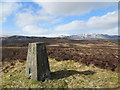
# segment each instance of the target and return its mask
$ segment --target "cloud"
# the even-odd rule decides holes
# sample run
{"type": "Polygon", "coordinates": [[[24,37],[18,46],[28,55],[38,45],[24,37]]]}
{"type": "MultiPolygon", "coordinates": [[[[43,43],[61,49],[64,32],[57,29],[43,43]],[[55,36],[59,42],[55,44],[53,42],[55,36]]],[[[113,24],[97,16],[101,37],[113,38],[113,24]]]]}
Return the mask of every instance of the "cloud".
{"type": "Polygon", "coordinates": [[[99,33],[102,34],[100,33],[105,34],[114,35],[118,35],[118,27],[113,28],[102,31],[97,32],[99,33]]]}
{"type": "Polygon", "coordinates": [[[105,14],[107,15],[100,16],[96,16],[92,17],[87,21],[81,21],[79,20],[73,21],[69,23],[55,27],[54,30],[57,31],[68,31],[68,32],[76,30],[76,31],[80,31],[95,32],[101,32],[101,31],[105,32],[106,30],[106,32],[110,31],[111,33],[111,30],[117,30],[115,29],[118,25],[118,12],[116,11],[113,12],[105,14]]]}
{"type": "Polygon", "coordinates": [[[19,9],[21,5],[16,3],[0,3],[0,12],[1,10],[0,15],[0,23],[4,23],[6,21],[7,17],[14,13],[18,10],[18,7],[19,9]]]}
{"type": "Polygon", "coordinates": [[[106,32],[112,30],[117,30],[111,28],[115,28],[116,24],[117,16],[117,12],[112,12],[100,17],[96,17],[96,16],[91,18],[87,21],[76,20],[63,25],[60,24],[62,24],[61,21],[65,19],[63,18],[67,18],[63,16],[71,16],[71,15],[75,16],[88,13],[92,10],[95,9],[104,8],[109,6],[114,3],[100,3],[96,2],[90,3],[91,2],[86,3],[80,2],[61,2],[59,3],[57,2],[43,3],[35,2],[41,7],[36,9],[38,10],[33,11],[37,8],[36,7],[32,7],[33,9],[29,8],[29,4],[27,8],[25,7],[21,8],[22,10],[17,11],[21,6],[21,4],[15,3],[7,3],[1,4],[0,2],[0,8],[4,9],[0,13],[0,22],[2,23],[6,21],[7,17],[13,14],[15,16],[16,20],[16,24],[19,28],[19,31],[21,28],[21,32],[23,32],[26,34],[33,35],[48,34],[52,36],[52,35],[69,34],[69,32],[76,30],[76,32],[82,30],[88,31],[92,32],[94,30],[98,31],[106,30],[106,32]],[[24,10],[23,9],[27,9],[26,11],[24,10]],[[16,12],[18,13],[15,13],[16,12]],[[57,26],[58,25],[60,26],[57,26]],[[54,34],[55,33],[57,34],[54,34]]]}
{"type": "MultiPolygon", "coordinates": [[[[35,0],[37,2],[83,2],[83,0],[35,0]]],[[[84,2],[119,2],[119,0],[84,0],[84,2]]],[[[1,0],[1,2],[30,2],[35,1],[33,0],[1,0]]]]}
{"type": "MultiPolygon", "coordinates": [[[[56,36],[58,34],[54,34],[52,33],[57,33],[61,35],[65,33],[65,34],[69,34],[72,30],[72,32],[75,31],[75,32],[84,31],[86,33],[92,33],[90,32],[96,33],[94,32],[98,33],[115,34],[116,32],[116,35],[118,31],[117,30],[118,12],[117,11],[111,12],[110,12],[105,15],[101,16],[96,16],[92,17],[87,21],[76,20],[66,24],[55,26],[50,28],[46,28],[46,29],[39,26],[42,24],[38,23],[41,19],[41,21],[45,21],[48,20],[41,17],[43,16],[34,16],[33,14],[29,13],[21,13],[18,15],[17,16],[17,24],[21,27],[24,32],[31,34],[39,34],[39,35],[43,33],[46,34],[44,33],[50,32],[49,36],[52,35],[56,36]],[[26,19],[27,17],[27,21],[26,19]]],[[[57,22],[59,22],[59,18],[52,20],[54,22],[55,20],[55,24],[57,22]]]]}
{"type": "Polygon", "coordinates": [[[28,7],[27,10],[25,7],[24,10],[25,8],[24,12],[21,12],[17,13],[15,19],[16,17],[16,25],[24,31],[29,33],[30,34],[35,34],[39,33],[40,34],[48,31],[51,29],[45,29],[42,27],[51,26],[51,25],[59,22],[63,19],[61,18],[62,17],[58,18],[52,15],[47,14],[39,9],[37,12],[34,12],[32,8],[32,11],[31,8],[28,7]]]}
{"type": "Polygon", "coordinates": [[[40,34],[44,32],[48,31],[48,29],[44,29],[39,27],[35,25],[28,25],[24,27],[23,26],[23,31],[24,31],[30,34],[40,34]]]}
{"type": "Polygon", "coordinates": [[[34,13],[34,15],[31,11],[30,13],[31,10],[28,11],[23,13],[20,13],[16,14],[16,21],[18,22],[16,22],[19,27],[23,27],[27,25],[34,24],[39,23],[37,22],[48,21],[50,20],[54,17],[47,15],[42,15],[38,14],[37,16],[37,13],[34,13]],[[27,19],[27,20],[26,21],[26,19],[27,19]]]}
{"type": "Polygon", "coordinates": [[[56,33],[52,34],[48,34],[38,35],[36,36],[47,37],[45,36],[50,37],[57,37],[64,36],[68,36],[70,34],[60,33],[62,34],[56,33]]]}
{"type": "Polygon", "coordinates": [[[107,13],[107,14],[100,17],[95,16],[95,17],[90,18],[87,23],[86,23],[88,27],[96,29],[108,29],[116,27],[118,23],[118,12],[117,11],[113,11],[115,12],[107,13]]]}
{"type": "Polygon", "coordinates": [[[83,29],[85,26],[85,22],[83,21],[73,21],[67,24],[61,25],[54,28],[54,30],[59,31],[67,31],[76,30],[83,29]]]}
{"type": "Polygon", "coordinates": [[[23,27],[27,25],[33,24],[39,21],[39,17],[38,19],[37,16],[32,15],[30,12],[26,12],[24,13],[20,13],[16,14],[16,23],[19,27],[23,27]]]}
{"type": "Polygon", "coordinates": [[[44,2],[37,2],[37,0],[34,0],[37,4],[41,6],[44,11],[50,14],[55,15],[63,15],[67,16],[74,15],[79,15],[87,13],[94,9],[104,8],[109,6],[114,4],[112,3],[105,2],[107,3],[103,2],[104,3],[100,2],[48,2],[50,3],[44,2]]]}
{"type": "Polygon", "coordinates": [[[42,14],[41,16],[41,13],[35,12],[34,12],[29,8],[30,9],[26,9],[28,10],[24,12],[20,12],[16,14],[16,25],[20,27],[22,30],[23,31],[28,34],[30,35],[31,34],[35,34],[35,35],[39,34],[39,35],[43,33],[48,31],[48,29],[45,29],[40,26],[43,24],[45,23],[43,22],[47,22],[53,19],[54,17],[53,16],[42,14]]]}

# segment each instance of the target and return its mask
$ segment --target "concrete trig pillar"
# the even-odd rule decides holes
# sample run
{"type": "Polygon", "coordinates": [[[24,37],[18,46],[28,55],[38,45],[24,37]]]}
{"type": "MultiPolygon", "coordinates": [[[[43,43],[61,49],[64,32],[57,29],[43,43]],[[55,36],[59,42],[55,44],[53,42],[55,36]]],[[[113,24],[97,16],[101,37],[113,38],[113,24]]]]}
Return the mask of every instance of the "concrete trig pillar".
{"type": "Polygon", "coordinates": [[[27,58],[26,65],[26,75],[27,77],[31,77],[31,79],[40,81],[44,81],[46,79],[44,78],[50,77],[50,69],[48,60],[48,56],[47,55],[45,43],[39,42],[35,43],[29,43],[28,50],[27,58]]]}

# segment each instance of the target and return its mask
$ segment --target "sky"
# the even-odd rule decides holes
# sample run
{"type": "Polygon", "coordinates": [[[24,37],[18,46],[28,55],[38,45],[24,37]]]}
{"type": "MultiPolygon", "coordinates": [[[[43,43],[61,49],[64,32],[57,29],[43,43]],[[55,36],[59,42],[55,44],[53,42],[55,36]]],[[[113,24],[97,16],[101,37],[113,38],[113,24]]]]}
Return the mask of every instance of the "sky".
{"type": "Polygon", "coordinates": [[[18,35],[37,36],[46,36],[51,37],[63,35],[83,34],[95,33],[96,34],[104,34],[117,35],[118,33],[118,3],[112,2],[38,2],[35,0],[31,1],[33,2],[0,2],[0,24],[1,34],[4,35],[18,35]]]}

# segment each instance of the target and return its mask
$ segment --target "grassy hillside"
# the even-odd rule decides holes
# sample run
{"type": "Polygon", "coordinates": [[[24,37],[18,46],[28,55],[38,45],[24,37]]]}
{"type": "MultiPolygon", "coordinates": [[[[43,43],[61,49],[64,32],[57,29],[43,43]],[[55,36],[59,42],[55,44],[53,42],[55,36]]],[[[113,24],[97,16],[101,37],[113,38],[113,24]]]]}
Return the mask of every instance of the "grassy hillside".
{"type": "Polygon", "coordinates": [[[92,65],[87,66],[83,64],[79,64],[79,63],[72,60],[65,61],[61,61],[59,62],[53,59],[49,59],[51,71],[52,72],[51,77],[51,79],[47,79],[43,82],[37,81],[32,80],[25,77],[25,61],[15,61],[8,64],[3,65],[3,73],[1,73],[3,77],[2,78],[2,88],[115,88],[119,86],[118,83],[118,73],[103,69],[101,69],[92,65]]]}

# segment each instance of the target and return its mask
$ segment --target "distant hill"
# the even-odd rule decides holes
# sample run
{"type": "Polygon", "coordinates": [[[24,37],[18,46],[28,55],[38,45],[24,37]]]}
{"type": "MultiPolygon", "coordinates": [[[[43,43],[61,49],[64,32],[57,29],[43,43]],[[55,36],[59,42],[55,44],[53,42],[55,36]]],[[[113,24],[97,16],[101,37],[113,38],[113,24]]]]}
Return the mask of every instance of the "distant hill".
{"type": "Polygon", "coordinates": [[[112,40],[116,39],[115,40],[119,38],[120,36],[116,35],[112,35],[102,34],[80,34],[76,35],[64,36],[64,38],[75,39],[108,39],[106,40],[110,39],[114,39],[112,40]]]}
{"type": "Polygon", "coordinates": [[[16,35],[12,36],[8,36],[2,37],[4,36],[0,37],[0,39],[3,41],[11,41],[9,42],[14,41],[19,42],[17,41],[21,42],[25,41],[26,42],[30,41],[33,42],[41,41],[42,42],[63,42],[70,41],[70,39],[77,40],[75,39],[84,40],[108,40],[112,41],[110,40],[115,41],[120,41],[120,36],[116,35],[112,35],[102,34],[77,34],[79,35],[75,35],[65,36],[64,35],[57,37],[45,37],[31,36],[22,36],[16,35]]]}
{"type": "Polygon", "coordinates": [[[43,42],[47,44],[47,45],[50,44],[59,43],[63,43],[71,41],[72,40],[60,37],[53,37],[55,38],[51,37],[52,38],[48,37],[42,37],[28,36],[23,36],[13,35],[15,36],[1,37],[0,36],[0,40],[2,40],[2,46],[6,47],[4,46],[10,46],[11,47],[15,46],[19,47],[28,46],[28,43],[39,42],[43,42]]]}
{"type": "Polygon", "coordinates": [[[38,39],[42,39],[47,37],[41,37],[29,36],[23,36],[15,35],[13,36],[1,37],[0,38],[2,38],[2,40],[27,40],[38,39]]]}

